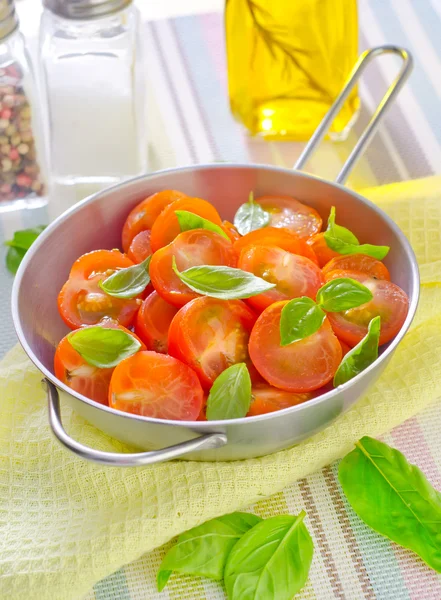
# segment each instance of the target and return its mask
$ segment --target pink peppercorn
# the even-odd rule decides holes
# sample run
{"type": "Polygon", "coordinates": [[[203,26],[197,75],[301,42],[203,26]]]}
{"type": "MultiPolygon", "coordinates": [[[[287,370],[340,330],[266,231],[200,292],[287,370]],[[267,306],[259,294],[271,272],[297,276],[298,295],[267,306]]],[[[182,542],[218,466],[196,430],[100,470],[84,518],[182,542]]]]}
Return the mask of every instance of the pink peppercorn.
{"type": "Polygon", "coordinates": [[[11,109],[7,108],[4,108],[0,113],[0,118],[8,120],[11,118],[12,114],[12,113],[11,109]]]}
{"type": "Polygon", "coordinates": [[[16,177],[16,183],[21,187],[30,187],[32,183],[32,179],[28,176],[23,174],[21,174],[16,177]]]}
{"type": "Polygon", "coordinates": [[[9,154],[9,158],[13,161],[17,160],[20,156],[20,155],[17,149],[16,148],[12,148],[9,154]]]}

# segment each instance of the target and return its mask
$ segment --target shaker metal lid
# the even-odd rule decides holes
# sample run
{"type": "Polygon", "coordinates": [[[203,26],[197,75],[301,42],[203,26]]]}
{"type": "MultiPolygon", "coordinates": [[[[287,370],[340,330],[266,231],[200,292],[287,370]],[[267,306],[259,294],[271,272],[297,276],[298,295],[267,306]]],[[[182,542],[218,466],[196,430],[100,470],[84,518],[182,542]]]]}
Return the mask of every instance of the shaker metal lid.
{"type": "Polygon", "coordinates": [[[14,0],[0,0],[0,40],[7,36],[15,30],[18,26],[18,18],[15,11],[14,0]]]}
{"type": "Polygon", "coordinates": [[[62,17],[70,19],[89,19],[107,15],[120,10],[132,3],[132,0],[43,0],[44,7],[48,9],[55,14],[62,17]]]}

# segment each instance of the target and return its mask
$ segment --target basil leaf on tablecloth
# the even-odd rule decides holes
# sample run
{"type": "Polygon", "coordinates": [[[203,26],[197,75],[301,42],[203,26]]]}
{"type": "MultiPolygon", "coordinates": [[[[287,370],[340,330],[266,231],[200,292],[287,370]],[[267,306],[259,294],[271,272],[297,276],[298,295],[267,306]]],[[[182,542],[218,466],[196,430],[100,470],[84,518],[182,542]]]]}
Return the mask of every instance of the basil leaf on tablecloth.
{"type": "Polygon", "coordinates": [[[223,371],[216,379],[208,395],[206,413],[207,420],[220,420],[240,418],[245,417],[248,412],[251,401],[251,379],[247,367],[245,363],[238,363],[232,365],[223,371]]]}
{"type": "Polygon", "coordinates": [[[280,340],[281,346],[285,346],[303,339],[311,335],[320,329],[326,315],[322,309],[309,297],[301,297],[293,299],[286,304],[281,311],[280,324],[280,340]]]}
{"type": "Polygon", "coordinates": [[[334,376],[333,384],[336,387],[345,383],[357,375],[365,369],[377,359],[381,324],[381,319],[378,315],[370,321],[367,334],[361,341],[344,356],[334,376]]]}
{"type": "Polygon", "coordinates": [[[162,591],[173,571],[185,574],[203,576],[217,580],[222,579],[227,558],[232,548],[245,533],[261,521],[258,516],[247,513],[235,512],[208,521],[180,535],[175,545],[168,551],[163,560],[157,575],[158,590],[162,591]]]}
{"type": "Polygon", "coordinates": [[[234,226],[241,235],[245,235],[254,230],[262,228],[268,225],[270,221],[270,214],[262,208],[259,204],[254,202],[253,192],[250,193],[248,202],[241,205],[237,211],[234,218],[234,226]]]}
{"type": "Polygon", "coordinates": [[[182,272],[178,271],[175,259],[173,256],[173,270],[183,283],[184,283],[192,290],[200,294],[224,300],[247,298],[267,291],[275,287],[275,284],[269,283],[262,279],[246,271],[240,269],[223,266],[216,266],[206,265],[191,267],[182,272]]]}
{"type": "Polygon", "coordinates": [[[93,326],[82,329],[78,329],[68,334],[68,341],[87,363],[99,368],[111,368],[115,366],[124,359],[129,357],[136,353],[141,346],[140,342],[133,336],[126,332],[120,329],[115,329],[105,328],[98,326],[93,326]]]}
{"type": "Polygon", "coordinates": [[[337,278],[328,282],[318,290],[316,298],[317,303],[320,307],[328,312],[338,312],[348,310],[359,306],[372,300],[373,296],[372,292],[365,286],[359,282],[351,278],[337,278]]]}
{"type": "Polygon", "coordinates": [[[343,458],[339,466],[339,479],[346,497],[354,510],[367,525],[382,535],[419,555],[431,567],[441,574],[441,494],[433,488],[419,468],[409,463],[403,454],[384,443],[369,437],[364,437],[356,444],[356,448],[343,458]]]}
{"type": "Polygon", "coordinates": [[[6,264],[7,268],[12,274],[16,273],[20,264],[29,248],[46,227],[47,226],[41,225],[30,229],[20,230],[15,232],[12,239],[4,242],[5,245],[9,247],[6,257],[6,264]]]}
{"type": "Polygon", "coordinates": [[[229,237],[221,227],[202,217],[191,212],[183,210],[176,210],[175,213],[178,219],[179,225],[182,232],[195,229],[205,229],[216,233],[229,240],[229,237]]]}
{"type": "Polygon", "coordinates": [[[301,590],[307,580],[313,554],[313,542],[303,521],[306,514],[303,510],[298,516],[283,515],[269,518],[256,525],[249,531],[243,535],[233,548],[227,559],[224,576],[225,584],[229,600],[267,600],[271,599],[284,600],[291,600],[296,593],[301,590]]]}
{"type": "Polygon", "coordinates": [[[142,293],[150,282],[149,267],[151,256],[148,256],[145,260],[138,264],[125,268],[116,271],[111,275],[105,279],[99,282],[99,287],[107,294],[114,297],[128,299],[133,298],[142,293]]]}

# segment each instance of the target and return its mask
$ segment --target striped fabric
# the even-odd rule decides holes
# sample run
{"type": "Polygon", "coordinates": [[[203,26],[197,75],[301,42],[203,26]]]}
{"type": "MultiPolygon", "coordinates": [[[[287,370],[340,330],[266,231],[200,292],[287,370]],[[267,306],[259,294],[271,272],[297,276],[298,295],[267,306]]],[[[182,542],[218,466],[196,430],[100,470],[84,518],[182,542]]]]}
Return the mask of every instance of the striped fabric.
{"type": "MultiPolygon", "coordinates": [[[[144,26],[148,64],[150,147],[150,170],[194,163],[221,161],[255,162],[291,166],[301,150],[301,144],[266,142],[249,138],[231,117],[227,101],[222,18],[217,13],[148,23],[144,26]]],[[[441,578],[410,553],[382,538],[364,526],[347,505],[336,476],[338,465],[334,465],[294,484],[284,491],[248,509],[264,517],[306,509],[308,527],[313,537],[316,551],[309,582],[298,598],[326,600],[331,599],[438,600],[441,596],[441,578]]],[[[410,49],[416,60],[415,71],[365,156],[352,174],[349,185],[358,188],[422,177],[441,172],[441,17],[441,0],[360,0],[361,49],[385,43],[397,43],[410,49]]],[[[225,597],[221,586],[208,580],[173,576],[162,594],[156,592],[155,573],[167,547],[163,547],[129,565],[97,584],[84,599],[91,600],[139,600],[149,598],[180,600],[221,599],[225,597]]],[[[384,440],[402,450],[410,460],[421,467],[435,486],[441,489],[441,409],[435,405],[386,435],[384,440]]],[[[308,166],[311,172],[330,178],[338,171],[350,148],[397,69],[396,60],[384,58],[371,66],[361,87],[362,107],[360,117],[348,141],[339,145],[323,144],[308,166]]],[[[9,238],[16,229],[48,221],[47,209],[0,214],[0,241],[9,238]]],[[[0,307],[3,315],[9,315],[9,297],[12,279],[5,271],[2,248],[0,260],[0,307]]],[[[10,318],[1,322],[0,355],[16,342],[10,318]]]]}

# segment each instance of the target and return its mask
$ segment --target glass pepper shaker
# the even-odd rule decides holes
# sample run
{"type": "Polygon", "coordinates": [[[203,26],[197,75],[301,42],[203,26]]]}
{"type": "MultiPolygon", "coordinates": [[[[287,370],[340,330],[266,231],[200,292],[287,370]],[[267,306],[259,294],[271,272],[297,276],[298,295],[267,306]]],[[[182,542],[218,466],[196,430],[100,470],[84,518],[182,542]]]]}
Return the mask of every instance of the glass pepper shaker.
{"type": "Polygon", "coordinates": [[[13,0],[0,0],[0,212],[21,208],[43,206],[46,202],[44,177],[45,167],[45,157],[42,124],[40,116],[36,84],[31,65],[25,46],[24,39],[18,29],[18,19],[15,12],[13,0]]]}
{"type": "Polygon", "coordinates": [[[45,0],[40,32],[40,49],[43,80],[49,115],[49,139],[52,182],[57,190],[76,186],[77,193],[73,194],[72,201],[126,178],[144,173],[147,168],[147,151],[144,77],[138,12],[131,0],[45,0]]]}

